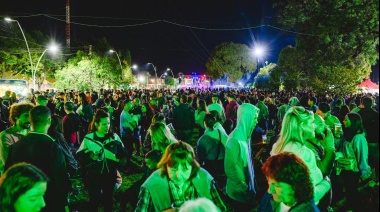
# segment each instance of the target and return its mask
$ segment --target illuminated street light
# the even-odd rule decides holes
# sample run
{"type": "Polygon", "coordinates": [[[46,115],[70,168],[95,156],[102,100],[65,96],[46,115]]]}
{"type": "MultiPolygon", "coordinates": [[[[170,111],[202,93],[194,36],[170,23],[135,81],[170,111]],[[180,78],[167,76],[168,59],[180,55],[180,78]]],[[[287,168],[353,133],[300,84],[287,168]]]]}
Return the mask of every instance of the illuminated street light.
{"type": "Polygon", "coordinates": [[[171,69],[169,68],[167,68],[167,71],[170,71],[173,77],[174,78],[175,78],[173,73],[171,69]]]}
{"type": "Polygon", "coordinates": [[[53,52],[53,53],[57,51],[58,49],[58,47],[54,44],[53,44],[48,47],[50,48],[45,49],[39,58],[33,71],[32,72],[33,89],[35,90],[36,88],[35,86],[36,82],[36,72],[39,64],[43,56],[48,50],[53,52]]]}
{"type": "Polygon", "coordinates": [[[30,66],[33,71],[33,64],[31,55],[30,50],[28,44],[28,43],[25,36],[21,26],[20,23],[16,20],[12,19],[8,17],[4,18],[5,21],[10,22],[17,22],[18,25],[22,33],[24,40],[26,44],[27,49],[30,61],[30,66]]]}
{"type": "Polygon", "coordinates": [[[123,71],[121,61],[119,56],[116,50],[115,52],[113,49],[110,49],[109,52],[112,53],[116,53],[116,55],[118,59],[120,65],[121,71],[121,75],[123,79],[123,71]]]}
{"type": "Polygon", "coordinates": [[[156,88],[158,88],[157,85],[157,75],[156,66],[153,65],[155,64],[150,63],[148,63],[148,65],[151,64],[153,66],[155,73],[155,84],[156,88]]]}
{"type": "Polygon", "coordinates": [[[259,66],[260,58],[262,58],[264,56],[265,52],[265,48],[263,46],[256,44],[253,51],[254,56],[257,58],[257,69],[259,72],[259,66]]]}

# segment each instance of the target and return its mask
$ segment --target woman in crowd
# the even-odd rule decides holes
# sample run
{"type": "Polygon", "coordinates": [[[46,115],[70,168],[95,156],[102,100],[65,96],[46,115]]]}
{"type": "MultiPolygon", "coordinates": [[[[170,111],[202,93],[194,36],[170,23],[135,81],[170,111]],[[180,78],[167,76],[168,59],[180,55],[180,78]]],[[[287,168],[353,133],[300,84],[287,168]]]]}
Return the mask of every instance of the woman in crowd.
{"type": "Polygon", "coordinates": [[[26,211],[31,212],[37,212],[45,207],[44,195],[46,191],[48,178],[43,172],[36,167],[30,164],[24,163],[20,163],[12,166],[8,169],[0,179],[0,211],[7,212],[5,211],[24,212],[26,211]]]}
{"type": "MultiPolygon", "coordinates": [[[[369,178],[371,174],[371,169],[368,163],[368,146],[367,141],[364,134],[364,129],[360,115],[356,113],[348,113],[345,118],[344,122],[344,135],[345,141],[342,147],[339,151],[343,152],[344,158],[351,158],[355,160],[354,164],[353,169],[349,170],[342,170],[341,174],[343,182],[345,188],[346,200],[346,210],[360,210],[360,202],[357,201],[358,193],[357,189],[358,189],[360,177],[363,181],[364,180],[369,178]]],[[[339,167],[339,161],[338,164],[339,167]]]]}
{"type": "Polygon", "coordinates": [[[83,92],[79,94],[78,102],[79,100],[79,105],[77,109],[76,113],[80,115],[81,120],[80,135],[79,139],[82,140],[85,134],[86,135],[87,134],[89,125],[93,117],[93,112],[92,105],[88,102],[85,92],[84,94],[83,92]]]}
{"type": "Polygon", "coordinates": [[[210,199],[222,211],[226,211],[226,208],[217,191],[215,186],[215,182],[212,177],[208,172],[201,168],[196,160],[193,148],[185,142],[180,141],[168,146],[158,165],[158,170],[152,173],[152,174],[141,187],[137,207],[135,211],[163,211],[169,209],[177,208],[181,207],[186,200],[196,199],[200,197],[204,197],[210,199]]]}
{"type": "Polygon", "coordinates": [[[90,133],[86,135],[77,152],[79,158],[81,158],[82,166],[86,167],[87,175],[87,182],[89,190],[90,201],[89,202],[89,211],[98,211],[98,207],[103,201],[104,211],[112,211],[113,203],[113,199],[112,199],[117,173],[117,168],[119,164],[124,166],[126,162],[126,152],[124,152],[124,147],[118,135],[109,131],[110,121],[109,113],[99,108],[96,113],[90,125],[89,129],[90,133]]]}
{"type": "Polygon", "coordinates": [[[152,123],[153,113],[153,112],[149,106],[149,104],[144,102],[141,108],[142,114],[140,121],[140,127],[141,125],[140,133],[141,141],[144,141],[149,128],[152,123]]]}
{"type": "Polygon", "coordinates": [[[117,107],[116,107],[114,112],[113,114],[114,118],[113,123],[114,121],[114,129],[111,129],[115,132],[120,136],[120,119],[122,111],[124,110],[125,102],[121,100],[120,99],[117,103],[117,107]]]}
{"type": "Polygon", "coordinates": [[[52,115],[51,119],[51,123],[49,128],[48,131],[48,135],[52,137],[55,141],[62,149],[63,153],[65,157],[66,165],[70,175],[72,175],[77,172],[78,168],[78,164],[71,151],[71,149],[68,144],[62,133],[63,131],[63,118],[58,115],[52,115]]]}
{"type": "Polygon", "coordinates": [[[205,130],[204,119],[205,116],[208,111],[207,110],[207,106],[205,101],[203,100],[199,100],[198,102],[198,106],[196,110],[195,111],[195,122],[198,126],[198,132],[199,137],[202,136],[205,130]]]}
{"type": "Polygon", "coordinates": [[[262,198],[258,210],[260,212],[278,212],[282,211],[309,212],[319,211],[314,203],[313,196],[313,188],[308,167],[297,155],[287,152],[283,152],[268,158],[261,168],[268,182],[268,189],[262,198]]]}
{"type": "Polygon", "coordinates": [[[226,140],[228,136],[224,134],[219,130],[214,128],[216,120],[212,114],[206,114],[204,119],[204,123],[206,127],[206,131],[199,139],[197,145],[197,152],[198,161],[202,167],[206,169],[216,180],[220,188],[223,188],[225,185],[224,162],[225,148],[225,143],[222,142],[222,136],[226,140]]]}
{"type": "MultiPolygon", "coordinates": [[[[143,143],[143,150],[144,154],[152,150],[152,142],[150,133],[148,127],[148,130],[146,135],[143,139],[142,137],[143,143]]],[[[162,113],[158,113],[154,115],[151,121],[152,124],[157,122],[161,122],[161,123],[165,124],[166,120],[164,115],[162,113]]],[[[152,108],[151,110],[153,111],[152,108]]]]}
{"type": "Polygon", "coordinates": [[[315,153],[305,145],[308,139],[315,137],[315,133],[314,116],[313,112],[309,111],[304,108],[300,106],[292,106],[286,113],[283,120],[281,132],[278,140],[273,146],[271,151],[271,155],[275,155],[284,152],[291,152],[295,154],[303,160],[309,169],[314,189],[314,196],[316,204],[318,204],[320,199],[330,190],[331,186],[329,179],[324,177],[320,169],[318,168],[315,153]]]}
{"type": "Polygon", "coordinates": [[[176,143],[177,141],[173,134],[172,134],[170,130],[166,125],[165,123],[159,122],[155,122],[150,126],[149,131],[151,138],[151,143],[152,149],[159,150],[164,153],[166,148],[171,144],[176,143]]]}

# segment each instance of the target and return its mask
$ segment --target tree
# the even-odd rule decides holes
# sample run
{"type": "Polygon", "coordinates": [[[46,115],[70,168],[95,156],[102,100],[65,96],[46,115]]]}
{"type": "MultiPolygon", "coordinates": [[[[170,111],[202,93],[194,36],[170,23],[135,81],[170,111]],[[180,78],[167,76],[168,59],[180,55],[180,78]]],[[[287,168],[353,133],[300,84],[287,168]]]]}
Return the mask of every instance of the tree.
{"type": "Polygon", "coordinates": [[[296,45],[295,52],[287,51],[281,53],[283,58],[294,58],[291,60],[284,60],[281,64],[279,59],[278,66],[278,71],[282,72],[286,71],[288,75],[284,80],[284,84],[286,88],[307,87],[322,92],[326,91],[333,88],[335,92],[344,93],[352,92],[357,84],[367,77],[371,71],[370,67],[375,64],[378,59],[379,27],[379,3],[377,0],[347,1],[343,0],[325,1],[314,1],[278,0],[275,6],[278,10],[277,21],[286,28],[297,31],[296,45]],[[302,60],[296,63],[295,55],[302,56],[302,60]],[[295,68],[295,70],[289,69],[291,67],[295,68]]]}
{"type": "Polygon", "coordinates": [[[259,73],[255,76],[254,80],[254,84],[256,88],[258,88],[265,89],[263,88],[272,89],[275,87],[270,83],[269,78],[270,78],[270,74],[272,71],[276,66],[276,64],[271,63],[267,65],[261,68],[260,67],[259,73]]]}
{"type": "Polygon", "coordinates": [[[218,45],[207,62],[206,66],[207,70],[206,73],[214,79],[219,78],[223,76],[228,78],[230,82],[235,82],[241,78],[245,73],[250,72],[254,72],[257,67],[257,62],[252,57],[252,50],[247,46],[243,44],[240,44],[229,42],[218,45]]]}
{"type": "Polygon", "coordinates": [[[175,86],[176,83],[174,78],[172,76],[168,76],[166,77],[165,77],[164,81],[165,85],[171,86],[175,86]]]}

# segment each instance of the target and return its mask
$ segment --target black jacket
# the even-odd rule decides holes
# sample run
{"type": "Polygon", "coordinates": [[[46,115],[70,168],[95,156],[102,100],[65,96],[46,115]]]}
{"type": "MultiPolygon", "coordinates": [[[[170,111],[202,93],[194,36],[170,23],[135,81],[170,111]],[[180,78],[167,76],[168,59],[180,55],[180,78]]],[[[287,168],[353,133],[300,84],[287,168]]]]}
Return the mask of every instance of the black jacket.
{"type": "Polygon", "coordinates": [[[30,132],[28,135],[22,138],[16,143],[11,146],[5,166],[5,170],[14,164],[21,162],[26,162],[36,166],[40,169],[47,175],[49,179],[45,196],[46,207],[41,211],[64,211],[64,207],[67,205],[67,198],[70,187],[70,183],[67,169],[66,168],[65,158],[61,149],[50,136],[43,134],[30,132]]]}
{"type": "Polygon", "coordinates": [[[175,130],[193,130],[195,126],[195,119],[194,110],[191,109],[188,104],[184,104],[182,103],[174,109],[173,116],[173,126],[175,130]]]}

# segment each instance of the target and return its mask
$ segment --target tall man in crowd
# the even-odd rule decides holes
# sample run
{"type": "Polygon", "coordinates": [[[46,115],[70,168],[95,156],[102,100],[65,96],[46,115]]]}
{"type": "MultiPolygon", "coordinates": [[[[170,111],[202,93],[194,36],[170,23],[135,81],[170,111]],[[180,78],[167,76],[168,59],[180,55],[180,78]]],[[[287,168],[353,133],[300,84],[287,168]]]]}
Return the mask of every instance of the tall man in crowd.
{"type": "Polygon", "coordinates": [[[267,129],[267,123],[269,115],[268,107],[264,104],[265,97],[262,95],[259,96],[259,101],[256,105],[256,107],[260,110],[258,118],[258,126],[264,130],[266,133],[267,129]]]}
{"type": "Polygon", "coordinates": [[[8,154],[10,147],[21,139],[21,138],[26,136],[30,130],[30,116],[29,112],[34,106],[31,104],[25,103],[27,104],[22,104],[18,103],[20,104],[15,104],[11,106],[10,111],[10,116],[9,116],[12,127],[5,130],[0,134],[0,173],[4,171],[4,167],[8,154]]]}
{"type": "Polygon", "coordinates": [[[224,109],[221,103],[219,103],[219,99],[217,94],[215,94],[215,96],[214,94],[212,98],[211,101],[212,99],[212,104],[209,104],[208,107],[208,111],[216,110],[219,114],[222,120],[222,125],[225,122],[226,118],[225,114],[224,109]]]}
{"type": "Polygon", "coordinates": [[[67,198],[70,187],[70,183],[63,153],[61,149],[47,133],[51,123],[51,114],[50,109],[44,106],[36,106],[30,111],[31,127],[31,131],[26,136],[22,138],[10,148],[8,157],[6,161],[5,168],[6,169],[15,164],[21,162],[26,162],[36,166],[44,172],[49,177],[46,194],[44,195],[46,206],[43,211],[50,211],[59,212],[68,211],[68,205],[67,198]]]}
{"type": "Polygon", "coordinates": [[[195,116],[194,112],[187,103],[188,99],[187,95],[183,94],[180,99],[180,104],[174,109],[173,116],[173,126],[177,134],[177,139],[180,140],[184,141],[188,143],[191,141],[192,135],[193,130],[195,126],[195,116]]]}
{"type": "MultiPolygon", "coordinates": [[[[124,109],[121,114],[120,119],[120,131],[121,139],[124,145],[128,152],[128,157],[127,155],[128,160],[130,159],[133,151],[133,142],[134,144],[136,138],[134,134],[138,121],[138,116],[134,116],[131,112],[131,111],[133,107],[132,101],[131,101],[128,96],[124,101],[124,109]]],[[[127,165],[128,163],[130,161],[127,161],[127,165]]]]}

